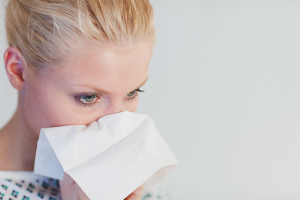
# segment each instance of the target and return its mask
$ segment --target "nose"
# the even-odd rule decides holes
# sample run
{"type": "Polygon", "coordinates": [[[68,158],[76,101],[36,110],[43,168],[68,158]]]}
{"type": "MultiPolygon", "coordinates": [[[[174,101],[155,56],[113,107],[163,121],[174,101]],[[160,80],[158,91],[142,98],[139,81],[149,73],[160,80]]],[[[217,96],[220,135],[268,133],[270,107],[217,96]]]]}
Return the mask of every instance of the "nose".
{"type": "Polygon", "coordinates": [[[121,112],[125,110],[125,108],[122,103],[122,101],[112,100],[111,100],[106,107],[104,111],[103,116],[117,113],[121,112]]]}

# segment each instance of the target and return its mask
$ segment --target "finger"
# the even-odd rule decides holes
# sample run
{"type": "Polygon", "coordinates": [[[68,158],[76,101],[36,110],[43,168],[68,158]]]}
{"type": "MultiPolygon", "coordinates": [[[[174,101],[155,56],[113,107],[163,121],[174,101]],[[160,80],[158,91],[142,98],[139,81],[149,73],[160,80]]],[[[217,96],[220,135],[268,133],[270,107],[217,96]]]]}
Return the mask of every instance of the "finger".
{"type": "Polygon", "coordinates": [[[144,183],[139,187],[137,189],[124,199],[125,200],[141,200],[144,186],[145,183],[144,183]]]}

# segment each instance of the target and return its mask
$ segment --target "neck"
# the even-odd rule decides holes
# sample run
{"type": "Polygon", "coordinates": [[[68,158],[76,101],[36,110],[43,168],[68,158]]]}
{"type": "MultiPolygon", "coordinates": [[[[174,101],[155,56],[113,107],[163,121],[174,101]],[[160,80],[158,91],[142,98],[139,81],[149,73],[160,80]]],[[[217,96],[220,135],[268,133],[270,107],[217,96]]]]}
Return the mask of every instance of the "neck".
{"type": "Polygon", "coordinates": [[[10,120],[0,131],[0,160],[1,158],[0,166],[0,170],[19,171],[34,171],[34,162],[37,145],[38,138],[38,134],[33,131],[27,124],[25,119],[22,115],[20,107],[18,106],[13,116],[10,120]]]}

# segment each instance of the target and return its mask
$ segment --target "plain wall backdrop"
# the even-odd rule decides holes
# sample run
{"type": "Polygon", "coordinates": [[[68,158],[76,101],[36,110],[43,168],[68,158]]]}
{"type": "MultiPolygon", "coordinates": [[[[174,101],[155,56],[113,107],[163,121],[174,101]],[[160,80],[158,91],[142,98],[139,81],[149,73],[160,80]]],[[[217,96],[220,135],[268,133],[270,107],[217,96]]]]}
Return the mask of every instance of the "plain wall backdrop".
{"type": "MultiPolygon", "coordinates": [[[[157,30],[157,42],[150,67],[148,83],[142,88],[146,92],[140,95],[138,112],[147,114],[154,120],[158,129],[179,161],[178,166],[166,176],[167,180],[179,198],[185,200],[300,200],[300,194],[300,122],[300,58],[300,30],[300,1],[284,0],[279,1],[263,0],[218,0],[150,0],[154,6],[157,30]]],[[[15,110],[17,102],[17,91],[11,86],[4,69],[3,58],[0,69],[0,128],[8,121],[15,110]]],[[[7,47],[4,26],[4,10],[1,6],[0,35],[0,52],[2,56],[7,47]]]]}

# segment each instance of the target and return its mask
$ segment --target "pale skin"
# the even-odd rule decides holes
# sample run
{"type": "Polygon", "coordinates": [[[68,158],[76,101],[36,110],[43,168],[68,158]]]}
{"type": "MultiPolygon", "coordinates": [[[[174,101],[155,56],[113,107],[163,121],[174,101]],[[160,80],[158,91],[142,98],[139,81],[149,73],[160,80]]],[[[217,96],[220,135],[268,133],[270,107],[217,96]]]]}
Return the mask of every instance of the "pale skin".
{"type": "MultiPolygon", "coordinates": [[[[39,77],[29,71],[24,64],[24,58],[20,51],[14,47],[10,47],[5,51],[4,56],[5,70],[12,86],[18,90],[18,101],[17,108],[13,116],[9,121],[0,131],[0,159],[4,162],[0,162],[0,170],[19,171],[33,171],[35,155],[40,129],[43,128],[70,125],[88,124],[106,115],[121,112],[125,110],[135,112],[138,105],[138,93],[136,90],[147,82],[148,75],[148,69],[153,49],[152,45],[146,42],[136,44],[134,48],[122,48],[111,45],[106,45],[102,47],[86,47],[84,51],[78,51],[71,55],[68,60],[62,63],[56,71],[47,67],[45,75],[39,77]],[[83,105],[82,102],[87,103],[87,107],[83,105]]],[[[62,196],[64,200],[72,199],[77,200],[85,200],[89,199],[72,178],[65,173],[64,179],[60,183],[62,196]]],[[[124,200],[140,200],[144,184],[143,184],[124,200]]]]}

